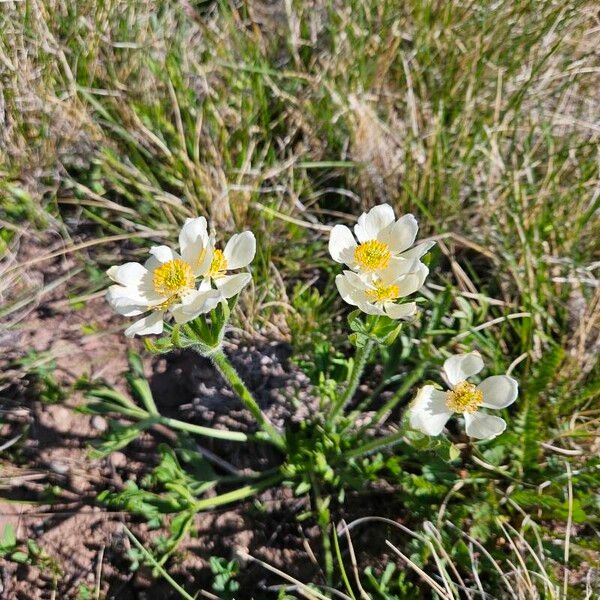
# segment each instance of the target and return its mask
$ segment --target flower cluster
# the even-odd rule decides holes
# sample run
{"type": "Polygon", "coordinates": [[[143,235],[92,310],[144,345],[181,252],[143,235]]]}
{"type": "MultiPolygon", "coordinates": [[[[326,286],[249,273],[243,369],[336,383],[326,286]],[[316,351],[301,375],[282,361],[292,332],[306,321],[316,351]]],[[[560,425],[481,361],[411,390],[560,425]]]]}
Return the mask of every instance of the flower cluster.
{"type": "Polygon", "coordinates": [[[387,204],[382,204],[361,215],[354,227],[354,233],[346,226],[336,225],[332,230],[329,242],[329,252],[335,261],[345,265],[349,268],[336,277],[336,285],[344,301],[368,314],[377,315],[386,315],[392,319],[408,318],[416,312],[416,302],[400,303],[402,299],[418,291],[423,285],[429,270],[420,260],[433,246],[435,242],[426,242],[414,245],[419,226],[413,215],[408,214],[396,220],[392,207],[387,204]]]}
{"type": "MultiPolygon", "coordinates": [[[[415,245],[419,225],[413,215],[407,214],[396,220],[392,207],[383,203],[358,217],[353,233],[347,226],[336,225],[332,230],[329,242],[329,252],[335,261],[349,267],[336,277],[336,285],[344,301],[370,315],[385,315],[392,319],[409,318],[416,312],[416,302],[401,302],[404,298],[418,291],[423,285],[429,270],[420,260],[433,246],[434,242],[425,242],[415,245]]],[[[472,353],[449,357],[444,364],[444,375],[451,389],[446,392],[428,384],[419,390],[408,412],[410,427],[431,436],[439,435],[452,415],[458,413],[464,415],[466,434],[478,439],[491,439],[504,431],[506,424],[502,418],[481,412],[478,408],[501,409],[513,404],[518,394],[518,383],[506,374],[489,377],[476,386],[466,380],[483,369],[483,362],[478,353],[472,353]]]]}
{"type": "MultiPolygon", "coordinates": [[[[114,310],[125,316],[143,316],[124,331],[127,336],[162,334],[165,320],[170,314],[178,325],[192,321],[238,294],[251,279],[249,272],[228,273],[248,266],[256,254],[256,240],[251,231],[233,235],[222,250],[216,247],[214,235],[209,234],[206,218],[198,217],[186,221],[179,235],[179,253],[164,245],[151,247],[149,259],[143,264],[132,262],[110,268],[107,274],[114,283],[107,291],[107,300],[114,310]]],[[[344,225],[333,226],[329,242],[329,250],[333,260],[348,267],[334,279],[343,300],[379,321],[379,317],[395,320],[408,318],[416,314],[416,302],[404,300],[422,288],[429,271],[421,259],[433,246],[433,242],[415,243],[419,227],[413,215],[407,214],[396,220],[392,207],[384,203],[361,215],[352,231],[344,225]]],[[[450,356],[444,363],[443,376],[450,389],[445,391],[428,384],[420,389],[408,410],[408,421],[412,428],[432,436],[439,435],[453,414],[463,414],[467,435],[479,439],[490,439],[503,432],[507,425],[502,418],[481,412],[479,408],[502,409],[515,402],[518,392],[518,382],[506,375],[491,376],[476,385],[467,380],[483,370],[483,362],[478,352],[450,356]]],[[[338,408],[351,400],[367,357],[364,353],[357,376],[353,378],[338,408]]],[[[278,437],[253,400],[247,403],[257,418],[274,437],[278,437]]],[[[224,322],[218,322],[219,331],[223,330],[224,322]]]]}
{"type": "Polygon", "coordinates": [[[179,253],[164,245],[151,247],[149,259],[143,264],[132,262],[110,268],[106,274],[116,283],[108,288],[106,298],[113,309],[121,315],[130,317],[144,315],[125,330],[125,336],[162,334],[165,318],[169,312],[178,324],[185,323],[215,308],[218,303],[238,294],[251,279],[251,275],[245,272],[228,275],[228,271],[240,269],[249,265],[255,256],[256,242],[253,233],[248,231],[232,236],[223,250],[216,248],[214,236],[209,234],[205,217],[187,219],[179,235],[179,253]]]}

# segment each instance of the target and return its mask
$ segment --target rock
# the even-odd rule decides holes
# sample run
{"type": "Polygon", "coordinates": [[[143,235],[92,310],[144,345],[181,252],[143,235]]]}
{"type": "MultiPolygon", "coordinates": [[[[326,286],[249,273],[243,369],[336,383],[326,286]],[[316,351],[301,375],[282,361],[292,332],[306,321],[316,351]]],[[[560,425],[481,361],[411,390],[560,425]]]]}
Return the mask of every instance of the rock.
{"type": "Polygon", "coordinates": [[[91,419],[90,423],[92,427],[93,428],[98,431],[102,432],[106,431],[107,427],[107,424],[106,419],[99,415],[94,415],[91,419]]]}
{"type": "Polygon", "coordinates": [[[90,487],[88,480],[84,477],[80,476],[72,476],[70,479],[70,486],[73,492],[78,493],[83,493],[87,491],[90,487]]]}
{"type": "Polygon", "coordinates": [[[63,475],[67,474],[69,471],[69,465],[63,462],[59,461],[52,461],[49,466],[50,466],[51,470],[58,474],[63,475]]]}
{"type": "Polygon", "coordinates": [[[110,465],[114,468],[124,468],[127,464],[127,457],[121,452],[116,451],[112,453],[108,458],[110,465]]]}

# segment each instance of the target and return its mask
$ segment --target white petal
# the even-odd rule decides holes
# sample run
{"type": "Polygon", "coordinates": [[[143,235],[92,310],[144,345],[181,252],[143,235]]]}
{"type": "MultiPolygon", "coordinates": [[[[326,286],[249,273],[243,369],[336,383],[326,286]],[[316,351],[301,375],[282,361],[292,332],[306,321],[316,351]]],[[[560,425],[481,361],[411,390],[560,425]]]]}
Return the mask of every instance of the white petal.
{"type": "Polygon", "coordinates": [[[436,436],[440,434],[453,412],[447,408],[446,401],[446,393],[436,389],[431,385],[427,385],[419,390],[415,399],[409,408],[409,419],[411,427],[424,433],[431,436],[436,436]]]}
{"type": "Polygon", "coordinates": [[[367,314],[378,315],[385,315],[385,312],[383,308],[371,302],[365,301],[361,301],[360,298],[357,298],[358,304],[359,309],[367,314]]]}
{"type": "Polygon", "coordinates": [[[171,308],[171,312],[176,322],[180,324],[192,320],[201,314],[204,314],[214,309],[222,298],[221,293],[215,289],[206,291],[194,290],[185,295],[181,303],[171,308]]]}
{"type": "Polygon", "coordinates": [[[205,275],[209,270],[213,259],[215,247],[214,246],[214,239],[210,237],[207,244],[203,249],[200,249],[197,255],[192,259],[192,262],[188,261],[192,266],[193,271],[195,276],[201,275],[205,275]]]}
{"type": "Polygon", "coordinates": [[[481,412],[471,413],[464,413],[466,429],[466,434],[471,437],[478,439],[491,439],[502,433],[506,428],[506,422],[500,417],[489,415],[481,412]]]}
{"type": "Polygon", "coordinates": [[[207,229],[207,220],[203,217],[199,217],[194,219],[187,219],[181,230],[179,237],[179,244],[182,258],[192,266],[196,275],[205,272],[208,268],[212,259],[212,252],[208,252],[212,244],[207,229]]]}
{"type": "Polygon", "coordinates": [[[160,334],[163,330],[163,322],[164,312],[160,311],[154,311],[145,317],[135,322],[125,330],[125,336],[130,337],[137,335],[160,334]]]}
{"type": "Polygon", "coordinates": [[[105,296],[106,300],[113,310],[124,316],[136,316],[145,312],[152,303],[140,293],[139,289],[130,287],[126,287],[118,285],[113,285],[108,288],[105,296]]]}
{"type": "Polygon", "coordinates": [[[393,319],[404,319],[408,318],[412,316],[416,313],[417,307],[416,303],[412,302],[413,303],[398,304],[391,302],[389,302],[384,304],[384,309],[387,315],[388,316],[393,319]]]}
{"type": "Polygon", "coordinates": [[[344,270],[343,273],[345,277],[351,286],[358,290],[364,290],[374,289],[374,286],[369,283],[368,279],[368,275],[359,275],[353,271],[348,270],[344,270]]]}
{"type": "Polygon", "coordinates": [[[392,253],[397,254],[406,250],[412,246],[416,238],[418,230],[418,225],[415,217],[411,214],[407,214],[394,223],[390,224],[386,229],[381,232],[378,239],[388,245],[392,253]]]}
{"type": "Polygon", "coordinates": [[[487,408],[501,409],[510,405],[516,400],[518,393],[518,384],[516,380],[506,375],[490,376],[482,381],[477,387],[483,394],[483,401],[480,405],[487,408]]]}
{"type": "Polygon", "coordinates": [[[415,271],[414,271],[418,278],[418,285],[417,290],[423,286],[426,279],[429,273],[429,269],[424,263],[417,261],[416,267],[415,271]]]}
{"type": "Polygon", "coordinates": [[[408,273],[417,271],[418,266],[418,262],[414,260],[409,260],[399,257],[393,257],[390,261],[389,266],[379,274],[380,278],[384,284],[389,285],[393,284],[398,279],[402,276],[408,274],[408,273]]]}
{"type": "Polygon", "coordinates": [[[172,249],[165,245],[158,246],[154,246],[150,248],[150,254],[154,256],[159,262],[164,263],[179,257],[172,249]]]}
{"type": "Polygon", "coordinates": [[[478,352],[473,352],[465,354],[455,355],[448,358],[444,363],[443,369],[449,384],[453,386],[480,372],[483,368],[484,364],[482,359],[478,352]]]}
{"type": "Polygon", "coordinates": [[[147,270],[152,271],[161,265],[171,260],[180,258],[179,254],[175,252],[167,246],[162,245],[160,246],[153,246],[149,251],[151,255],[144,265],[147,270]]]}
{"type": "Polygon", "coordinates": [[[133,262],[129,262],[119,266],[114,266],[107,270],[108,277],[119,284],[126,286],[139,286],[144,277],[148,274],[148,270],[141,264],[133,262]]]}
{"type": "Polygon", "coordinates": [[[224,250],[224,256],[227,261],[227,269],[235,269],[247,266],[254,258],[256,251],[256,242],[254,234],[248,230],[242,233],[233,235],[228,242],[224,250]]]}
{"type": "Polygon", "coordinates": [[[347,303],[353,306],[357,306],[358,304],[356,300],[354,299],[355,289],[349,282],[347,278],[344,275],[340,274],[336,276],[335,281],[338,290],[343,300],[347,303]]]}
{"type": "Polygon", "coordinates": [[[239,273],[231,276],[224,276],[214,280],[217,288],[220,291],[223,298],[230,298],[238,294],[250,281],[252,277],[250,273],[239,273]]]}
{"type": "Polygon", "coordinates": [[[354,252],[357,246],[356,241],[349,228],[343,225],[337,225],[333,227],[330,235],[329,244],[329,251],[334,261],[350,265],[354,264],[354,252]]]}
{"type": "Polygon", "coordinates": [[[202,279],[200,284],[198,290],[204,292],[213,289],[211,284],[212,280],[211,278],[207,277],[206,277],[202,279]]]}
{"type": "Polygon", "coordinates": [[[387,204],[383,204],[373,208],[359,217],[357,223],[354,228],[354,232],[360,243],[367,241],[378,239],[379,233],[394,222],[395,217],[394,212],[391,206],[387,204]]]}
{"type": "Polygon", "coordinates": [[[419,290],[422,286],[428,273],[428,268],[422,263],[420,263],[415,271],[405,275],[395,282],[399,289],[399,297],[404,297],[412,294],[419,290]]]}
{"type": "Polygon", "coordinates": [[[179,243],[182,256],[184,256],[186,247],[190,244],[193,244],[200,238],[206,241],[208,240],[207,222],[205,217],[202,216],[197,218],[187,218],[179,234],[179,243]]]}
{"type": "Polygon", "coordinates": [[[401,257],[407,260],[418,260],[422,257],[435,245],[435,241],[429,241],[421,243],[406,251],[402,252],[401,257]]]}

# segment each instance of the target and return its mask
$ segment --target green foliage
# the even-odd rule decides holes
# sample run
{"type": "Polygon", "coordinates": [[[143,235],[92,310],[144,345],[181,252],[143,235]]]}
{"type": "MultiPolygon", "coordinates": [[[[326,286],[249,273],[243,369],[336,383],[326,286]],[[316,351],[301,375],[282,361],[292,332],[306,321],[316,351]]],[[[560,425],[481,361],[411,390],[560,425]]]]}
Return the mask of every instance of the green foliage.
{"type": "MultiPolygon", "coordinates": [[[[97,499],[113,508],[124,510],[143,517],[151,527],[159,527],[163,522],[163,515],[175,513],[194,513],[197,498],[216,485],[218,479],[206,461],[195,453],[188,450],[184,452],[189,471],[182,469],[173,450],[163,444],[159,447],[160,461],[149,476],[145,478],[140,488],[132,479],[128,481],[124,489],[118,492],[102,491],[97,499]],[[155,489],[160,493],[149,491],[155,489]]],[[[181,521],[174,520],[171,524],[173,536],[180,531],[181,521]]]]}
{"type": "Polygon", "coordinates": [[[35,394],[38,397],[44,402],[51,404],[59,403],[65,399],[67,395],[66,391],[57,381],[54,374],[56,367],[56,363],[52,356],[48,353],[39,353],[30,349],[18,362],[18,366],[26,370],[33,382],[35,394]]]}
{"type": "Polygon", "coordinates": [[[314,384],[319,384],[320,379],[327,378],[338,381],[348,377],[349,361],[333,342],[335,330],[331,321],[327,319],[327,313],[332,310],[333,298],[331,293],[323,294],[317,289],[298,283],[294,287],[292,298],[292,304],[294,311],[288,320],[292,342],[295,351],[293,359],[310,378],[314,384]]]}
{"type": "Polygon", "coordinates": [[[240,588],[239,583],[234,580],[239,571],[239,567],[236,561],[228,561],[223,558],[212,556],[210,558],[210,567],[214,578],[212,586],[212,590],[216,592],[222,600],[235,600],[235,594],[240,588]]]}
{"type": "Polygon", "coordinates": [[[24,543],[19,543],[16,537],[14,527],[10,523],[5,525],[0,542],[0,557],[16,563],[37,566],[43,571],[47,571],[55,581],[61,575],[62,570],[57,561],[53,558],[31,538],[27,539],[24,543]]]}
{"type": "Polygon", "coordinates": [[[399,335],[402,328],[402,322],[393,320],[386,316],[366,315],[359,310],[354,310],[348,317],[348,321],[350,328],[353,332],[349,337],[350,341],[358,348],[365,347],[369,341],[386,346],[392,345],[399,335]]]}
{"type": "Polygon", "coordinates": [[[77,595],[76,600],[93,600],[94,596],[94,589],[82,583],[77,590],[77,595]]]}
{"type": "Polygon", "coordinates": [[[364,584],[367,591],[375,595],[373,597],[381,600],[402,600],[410,594],[411,597],[420,597],[416,587],[409,581],[406,572],[398,571],[397,566],[390,562],[385,567],[381,573],[377,575],[371,566],[367,567],[364,572],[365,579],[364,584]]]}

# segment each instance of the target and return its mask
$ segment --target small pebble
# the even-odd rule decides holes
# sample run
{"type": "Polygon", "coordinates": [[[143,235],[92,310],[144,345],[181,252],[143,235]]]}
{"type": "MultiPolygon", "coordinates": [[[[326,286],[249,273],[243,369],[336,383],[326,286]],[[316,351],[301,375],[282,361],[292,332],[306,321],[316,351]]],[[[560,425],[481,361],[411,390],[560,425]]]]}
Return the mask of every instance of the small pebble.
{"type": "Polygon", "coordinates": [[[106,419],[99,415],[94,415],[91,419],[90,423],[91,423],[92,428],[93,428],[101,432],[105,432],[107,428],[107,424],[106,419]]]}
{"type": "Polygon", "coordinates": [[[70,486],[73,492],[78,493],[82,493],[89,489],[89,485],[88,481],[85,477],[77,476],[72,476],[70,479],[70,486]]]}
{"type": "Polygon", "coordinates": [[[68,464],[58,461],[53,461],[50,463],[50,467],[55,473],[63,475],[69,472],[69,468],[68,464]]]}
{"type": "Polygon", "coordinates": [[[114,452],[110,455],[108,460],[113,468],[120,468],[124,467],[127,463],[127,458],[122,452],[114,452]]]}

